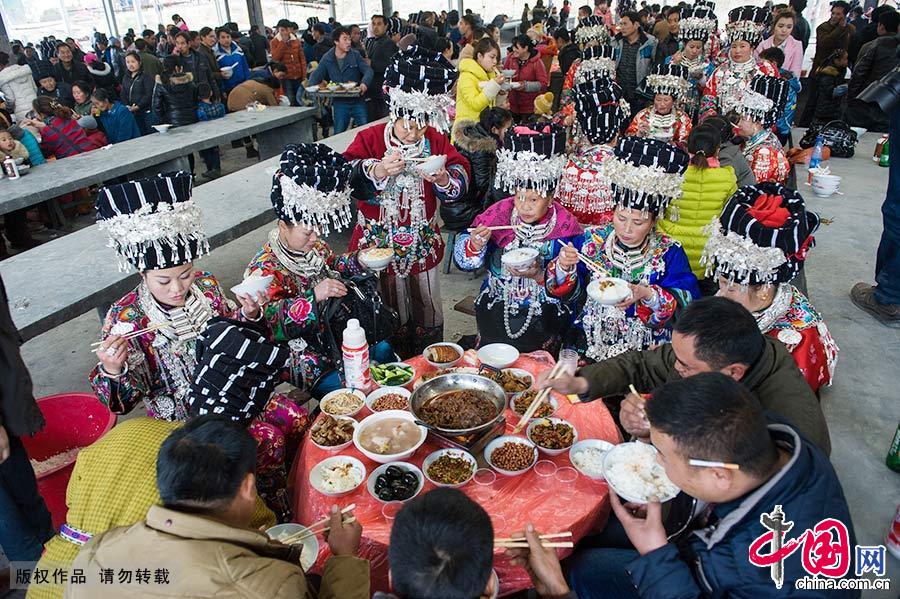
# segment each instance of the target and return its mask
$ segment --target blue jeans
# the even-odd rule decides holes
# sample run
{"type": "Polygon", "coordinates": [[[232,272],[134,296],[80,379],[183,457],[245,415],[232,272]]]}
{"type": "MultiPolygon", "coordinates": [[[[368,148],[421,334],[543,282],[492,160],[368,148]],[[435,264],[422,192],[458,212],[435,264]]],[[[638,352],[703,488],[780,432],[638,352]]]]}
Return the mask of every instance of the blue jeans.
{"type": "Polygon", "coordinates": [[[578,550],[569,560],[569,570],[568,579],[570,587],[579,599],[626,599],[637,598],[638,594],[625,568],[628,563],[639,556],[636,550],[606,548],[578,550]]]}
{"type": "Polygon", "coordinates": [[[36,561],[40,558],[44,543],[54,535],[50,514],[42,498],[38,492],[35,476],[25,449],[18,437],[9,435],[10,457],[0,465],[0,545],[10,561],[36,561]]]}
{"type": "Polygon", "coordinates": [[[883,231],[877,254],[875,273],[876,288],[874,296],[877,301],[884,304],[900,304],[900,107],[895,107],[890,116],[890,128],[891,142],[889,150],[890,159],[889,176],[886,198],[882,206],[883,222],[883,231]]]}
{"type": "Polygon", "coordinates": [[[334,134],[342,133],[349,128],[351,117],[356,127],[368,123],[368,116],[365,102],[361,100],[345,101],[340,100],[332,103],[334,120],[334,134]]]}

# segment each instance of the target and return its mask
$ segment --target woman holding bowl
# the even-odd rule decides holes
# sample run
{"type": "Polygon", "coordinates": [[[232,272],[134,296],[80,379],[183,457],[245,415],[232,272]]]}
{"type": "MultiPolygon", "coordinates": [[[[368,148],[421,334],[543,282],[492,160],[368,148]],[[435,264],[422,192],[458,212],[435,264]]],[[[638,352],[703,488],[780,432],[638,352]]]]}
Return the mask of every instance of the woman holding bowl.
{"type": "Polygon", "coordinates": [[[677,310],[699,295],[697,280],[691,271],[687,256],[679,243],[657,231],[656,223],[670,201],[680,193],[681,183],[688,164],[688,155],[674,146],[655,140],[626,136],[617,143],[614,155],[604,169],[609,178],[616,206],[611,224],[589,229],[572,243],[561,249],[559,257],[548,265],[546,276],[549,295],[562,301],[577,302],[579,294],[586,293],[588,297],[567,341],[587,360],[600,361],[627,351],[644,349],[671,340],[671,320],[677,310]],[[591,278],[613,277],[624,282],[608,288],[602,280],[591,285],[591,278]],[[591,263],[585,264],[578,252],[591,263]],[[573,277],[577,280],[576,284],[567,282],[573,277]]]}
{"type": "MultiPolygon", "coordinates": [[[[575,217],[553,198],[565,161],[566,131],[552,124],[537,132],[521,126],[508,135],[506,147],[498,153],[497,184],[515,195],[498,202],[474,219],[469,233],[459,234],[454,250],[454,260],[460,269],[471,271],[486,266],[487,274],[475,303],[479,345],[500,342],[511,344],[523,352],[545,349],[552,352],[558,348],[564,333],[571,323],[574,313],[569,303],[547,295],[544,278],[545,266],[556,256],[563,244],[581,236],[582,230],[575,217]]],[[[577,286],[575,273],[564,282],[570,286],[577,286]]]]}

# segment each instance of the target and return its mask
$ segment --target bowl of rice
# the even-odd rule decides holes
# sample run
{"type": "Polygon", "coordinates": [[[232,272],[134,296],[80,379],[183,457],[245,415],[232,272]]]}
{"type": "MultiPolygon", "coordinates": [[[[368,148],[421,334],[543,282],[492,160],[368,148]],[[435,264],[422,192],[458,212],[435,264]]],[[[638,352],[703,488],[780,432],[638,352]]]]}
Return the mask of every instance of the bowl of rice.
{"type": "Polygon", "coordinates": [[[663,467],[658,462],[656,458],[658,450],[650,444],[639,442],[628,442],[616,446],[606,453],[603,463],[603,473],[610,488],[626,501],[639,504],[649,503],[651,497],[655,497],[660,502],[665,502],[675,497],[680,490],[668,478],[663,467]]]}
{"type": "Polygon", "coordinates": [[[332,416],[343,416],[352,417],[357,415],[365,404],[366,396],[362,391],[348,388],[338,389],[327,394],[321,399],[320,406],[322,412],[332,416]]]}
{"type": "Polygon", "coordinates": [[[327,458],[318,463],[310,472],[309,479],[311,486],[316,490],[324,495],[334,497],[342,496],[350,493],[357,489],[365,480],[367,471],[363,463],[356,457],[340,455],[327,458]]]}
{"type": "Polygon", "coordinates": [[[604,480],[603,462],[606,455],[614,446],[612,443],[598,439],[587,439],[575,443],[569,450],[569,458],[574,467],[580,471],[584,476],[596,480],[604,480]]]}
{"type": "MultiPolygon", "coordinates": [[[[316,534],[310,534],[301,540],[291,544],[301,545],[300,564],[305,573],[315,564],[319,550],[319,544],[316,534]]],[[[295,523],[283,523],[271,527],[265,531],[270,538],[276,541],[283,542],[291,537],[300,533],[308,532],[308,528],[302,525],[295,523]]]]}

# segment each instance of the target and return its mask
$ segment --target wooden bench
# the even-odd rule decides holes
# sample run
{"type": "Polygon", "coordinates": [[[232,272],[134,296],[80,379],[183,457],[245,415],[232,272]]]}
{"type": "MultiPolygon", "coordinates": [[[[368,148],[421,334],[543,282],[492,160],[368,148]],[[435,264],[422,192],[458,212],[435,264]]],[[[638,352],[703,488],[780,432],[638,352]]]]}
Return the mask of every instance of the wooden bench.
{"type": "Polygon", "coordinates": [[[270,107],[263,111],[255,112],[244,111],[228,114],[224,118],[173,128],[166,134],[147,135],[92,151],[34,167],[28,174],[17,180],[0,179],[0,214],[32,206],[68,193],[120,177],[138,178],[168,171],[189,170],[187,157],[192,153],[253,135],[257,138],[261,160],[279,155],[287,142],[313,142],[313,119],[315,111],[311,108],[270,107]]]}
{"type": "MultiPolygon", "coordinates": [[[[103,315],[110,304],[136,286],[139,276],[133,272],[119,272],[114,250],[107,246],[107,236],[95,224],[0,262],[0,271],[8,293],[13,320],[26,341],[95,308],[103,315]]],[[[194,198],[202,212],[205,227],[212,249],[221,246],[274,220],[269,196],[272,180],[278,161],[277,156],[194,188],[194,198]]],[[[361,129],[355,129],[320,141],[337,151],[344,151],[361,129]]]]}

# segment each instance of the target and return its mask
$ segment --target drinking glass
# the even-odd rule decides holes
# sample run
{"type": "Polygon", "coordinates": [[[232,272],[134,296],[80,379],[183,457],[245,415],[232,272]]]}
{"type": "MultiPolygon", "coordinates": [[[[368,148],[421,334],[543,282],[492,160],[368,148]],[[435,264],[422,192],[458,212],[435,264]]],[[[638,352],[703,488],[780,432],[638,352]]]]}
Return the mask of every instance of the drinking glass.
{"type": "Polygon", "coordinates": [[[540,492],[547,492],[552,489],[557,471],[557,467],[555,463],[549,460],[539,460],[534,467],[534,471],[538,478],[537,487],[540,492]]]}
{"type": "Polygon", "coordinates": [[[579,472],[574,467],[563,467],[557,469],[555,476],[558,486],[558,491],[562,497],[570,497],[574,492],[575,484],[579,476],[579,472]]]}
{"type": "Polygon", "coordinates": [[[382,508],[382,514],[387,522],[392,522],[395,518],[397,514],[403,506],[403,502],[399,501],[391,501],[384,504],[382,508]]]}
{"type": "Polygon", "coordinates": [[[574,374],[577,369],[578,361],[578,353],[573,349],[561,349],[559,353],[558,362],[563,370],[569,374],[574,374]]]}

